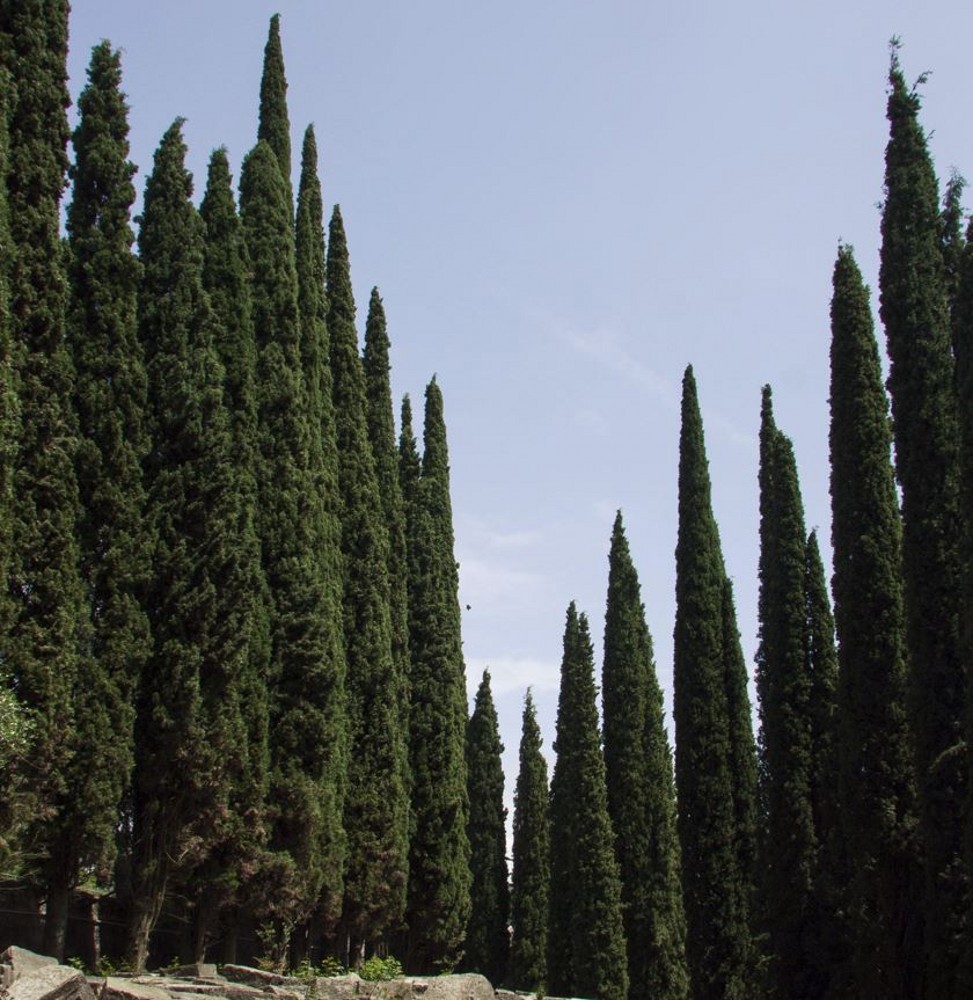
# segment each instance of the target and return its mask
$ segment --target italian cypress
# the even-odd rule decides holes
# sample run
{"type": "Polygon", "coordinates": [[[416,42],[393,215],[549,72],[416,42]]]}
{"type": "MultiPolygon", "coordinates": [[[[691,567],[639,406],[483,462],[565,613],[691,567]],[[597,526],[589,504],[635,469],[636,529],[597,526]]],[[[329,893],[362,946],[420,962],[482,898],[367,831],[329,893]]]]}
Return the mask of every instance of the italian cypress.
{"type": "Polygon", "coordinates": [[[811,727],[811,685],[806,656],[805,537],[802,505],[792,447],[774,423],[770,386],[763,387],[760,438],[760,543],[759,645],[757,653],[757,688],[760,708],[763,797],[767,810],[763,852],[762,912],[769,938],[771,993],[795,998],[818,996],[823,988],[813,954],[814,916],[812,903],[818,846],[811,806],[812,736],[811,727]]]}
{"type": "Polygon", "coordinates": [[[320,554],[328,535],[325,504],[317,491],[310,454],[312,435],[301,356],[298,286],[290,204],[278,161],[267,141],[260,141],[245,160],[241,174],[240,210],[253,278],[251,290],[257,345],[259,471],[258,524],[265,574],[272,601],[270,687],[271,776],[270,793],[272,862],[267,866],[262,920],[266,945],[276,966],[283,965],[293,929],[317,911],[327,927],[333,927],[341,908],[346,841],[342,824],[347,742],[343,633],[333,605],[333,579],[326,578],[320,554]]]}
{"type": "Polygon", "coordinates": [[[235,773],[245,752],[239,725],[238,682],[248,654],[245,621],[235,599],[246,576],[239,543],[240,502],[234,479],[231,429],[224,402],[224,371],[214,345],[214,318],[203,284],[203,225],[191,202],[192,180],[184,166],[185,148],[178,119],[162,138],[147,185],[138,247],[144,271],[139,296],[138,319],[148,378],[147,422],[152,444],[145,462],[148,523],[157,536],[147,604],[154,644],[138,690],[131,910],[128,959],[135,970],[144,968],[149,938],[172,879],[185,876],[223,840],[235,773]]]}
{"type": "Polygon", "coordinates": [[[901,486],[903,529],[902,548],[907,646],[911,678],[911,713],[916,751],[916,775],[921,833],[924,845],[925,991],[932,996],[951,996],[965,911],[959,804],[966,794],[967,770],[961,731],[964,680],[959,648],[960,571],[958,542],[960,535],[957,413],[947,292],[944,275],[937,182],[918,114],[921,102],[915,89],[908,89],[893,48],[889,77],[888,117],[891,135],[887,146],[880,274],[880,313],[885,329],[890,365],[888,387],[891,395],[897,476],[901,486]]]}
{"type": "Polygon", "coordinates": [[[262,76],[260,85],[258,139],[266,141],[277,158],[286,191],[287,204],[293,214],[293,192],[291,178],[292,165],[289,116],[287,105],[287,86],[280,32],[280,14],[274,14],[270,20],[267,42],[265,46],[262,76]]]}
{"type": "Polygon", "coordinates": [[[810,722],[811,738],[810,795],[812,820],[818,844],[812,898],[813,960],[820,973],[820,981],[836,981],[838,967],[844,964],[847,953],[848,931],[842,894],[848,878],[845,844],[840,828],[840,801],[836,777],[838,770],[837,696],[838,673],[834,623],[816,531],[812,531],[807,538],[805,550],[805,637],[806,667],[810,682],[810,722]]]}
{"type": "Polygon", "coordinates": [[[752,983],[748,981],[751,945],[747,916],[751,886],[739,863],[740,840],[735,819],[737,803],[731,769],[733,757],[727,699],[724,611],[726,579],[717,526],[712,512],[710,482],[694,375],[690,366],[683,379],[679,474],[679,526],[676,553],[676,619],[674,633],[674,715],[676,730],[675,770],[678,799],[678,827],[681,849],[683,890],[687,924],[687,952],[692,996],[697,1000],[742,999],[752,994],[752,983]]]}
{"type": "Polygon", "coordinates": [[[549,796],[547,763],[542,751],[542,740],[531,693],[529,688],[525,698],[519,754],[519,765],[514,797],[511,892],[510,897],[512,932],[509,981],[514,988],[525,990],[539,990],[546,981],[546,958],[548,943],[550,872],[550,827],[548,807],[549,796]]]}
{"type": "Polygon", "coordinates": [[[267,670],[269,661],[269,602],[256,527],[257,507],[256,389],[255,382],[256,348],[249,288],[249,258],[233,196],[226,149],[217,149],[210,158],[206,190],[200,206],[205,238],[202,279],[214,313],[214,345],[225,372],[223,399],[228,415],[234,460],[231,472],[239,510],[237,526],[240,564],[235,593],[229,593],[229,580],[223,585],[223,598],[238,610],[246,653],[232,698],[243,745],[236,769],[231,773],[230,816],[222,843],[215,846],[204,867],[193,872],[189,892],[196,901],[193,958],[201,962],[221,914],[226,916],[224,959],[233,962],[237,913],[246,904],[246,874],[258,864],[265,842],[265,811],[269,767],[267,670]]]}
{"type": "Polygon", "coordinates": [[[90,659],[86,606],[77,533],[81,510],[75,467],[78,433],[72,395],[74,371],[65,336],[66,285],[59,233],[59,207],[67,169],[66,62],[68,4],[63,0],[48,3],[5,0],[0,6],[0,35],[12,81],[8,126],[9,152],[6,176],[11,251],[9,264],[10,334],[14,347],[14,376],[22,417],[13,473],[14,503],[8,583],[12,612],[3,661],[33,725],[31,766],[26,785],[28,825],[25,830],[25,855],[41,859],[37,873],[49,896],[44,950],[59,957],[63,953],[67,895],[78,876],[77,859],[61,855],[57,849],[65,833],[65,807],[72,794],[77,754],[91,734],[75,717],[75,706],[95,667],[90,659]]]}
{"type": "Polygon", "coordinates": [[[468,970],[481,973],[495,984],[506,982],[510,948],[509,923],[510,912],[505,822],[507,811],[503,803],[504,779],[501,756],[504,749],[500,739],[497,715],[492,696],[489,671],[485,670],[475,698],[474,710],[467,726],[466,755],[470,809],[468,832],[471,852],[472,896],[477,904],[472,908],[466,931],[464,965],[468,970]]]}
{"type": "Polygon", "coordinates": [[[130,223],[135,167],[128,160],[128,110],[121,90],[120,56],[104,41],[92,51],[87,84],[79,99],[80,121],[72,137],[77,160],[71,170],[73,198],[67,212],[70,293],[67,331],[76,373],[74,398],[81,437],[76,465],[82,509],[79,530],[82,572],[88,596],[92,668],[76,700],[78,743],[72,799],[65,804],[62,834],[57,850],[65,865],[78,870],[93,867],[105,878],[114,855],[119,806],[131,778],[134,748],[134,689],[151,647],[148,620],[143,604],[153,540],[146,526],[142,462],[149,447],[144,427],[147,384],[137,326],[136,303],[141,268],[131,249],[134,238],[130,223]]]}
{"type": "Polygon", "coordinates": [[[683,998],[688,995],[688,976],[685,960],[685,918],[682,902],[671,753],[665,729],[662,692],[656,676],[651,639],[646,625],[637,573],[631,558],[620,512],[616,513],[610,549],[603,668],[604,746],[608,801],[621,880],[630,990],[634,997],[683,998]]]}
{"type": "Polygon", "coordinates": [[[750,922],[753,912],[757,857],[758,825],[758,768],[752,721],[752,711],[748,691],[748,675],[739,635],[732,581],[727,577],[724,582],[722,601],[722,632],[724,683],[727,701],[730,775],[734,808],[734,841],[737,864],[745,890],[741,898],[746,922],[750,922]]]}
{"type": "Polygon", "coordinates": [[[838,789],[842,821],[841,832],[849,870],[848,907],[852,948],[849,996],[903,998],[918,995],[921,907],[916,892],[918,880],[913,753],[907,717],[907,675],[901,563],[901,524],[890,456],[891,435],[879,356],[866,288],[850,247],[840,247],[834,269],[831,326],[830,443],[834,613],[838,642],[838,789]]]}
{"type": "MultiPolygon", "coordinates": [[[[954,322],[955,365],[961,442],[961,492],[962,508],[966,513],[962,543],[963,589],[963,608],[961,620],[961,638],[963,655],[967,666],[973,661],[973,519],[968,512],[973,510],[973,221],[967,230],[958,284],[954,322]]],[[[967,768],[973,767],[973,673],[968,670],[964,724],[967,750],[967,768]]],[[[973,781],[967,787],[964,839],[964,854],[968,873],[973,870],[973,781]]],[[[973,972],[970,942],[973,930],[967,929],[966,960],[961,966],[957,992],[973,988],[973,972]]]]}
{"type": "MultiPolygon", "coordinates": [[[[402,479],[408,514],[413,504],[408,543],[410,572],[409,610],[411,675],[410,752],[413,821],[409,862],[407,968],[426,971],[452,963],[458,955],[470,913],[470,848],[466,830],[469,812],[464,748],[467,717],[465,679],[458,598],[458,571],[454,555],[447,440],[441,391],[433,378],[426,391],[421,472],[416,482],[413,467],[402,479]]],[[[402,458],[406,466],[413,459],[407,445],[402,458]]],[[[403,417],[403,436],[411,433],[403,417]]]]}
{"type": "Polygon", "coordinates": [[[562,996],[595,996],[605,1000],[625,1000],[629,991],[620,875],[614,851],[614,837],[609,815],[605,765],[600,743],[592,646],[586,616],[578,615],[573,601],[567,611],[558,706],[555,751],[557,755],[551,786],[550,810],[551,834],[551,878],[547,991],[562,996]]]}
{"type": "Polygon", "coordinates": [[[365,330],[363,359],[367,405],[368,432],[382,501],[383,515],[389,538],[388,575],[393,664],[395,669],[399,703],[398,729],[404,741],[407,782],[411,781],[408,769],[409,658],[408,625],[408,578],[405,507],[399,473],[399,453],[397,449],[390,379],[389,341],[384,307],[377,288],[372,288],[365,330]]]}
{"type": "Polygon", "coordinates": [[[350,735],[349,775],[344,824],[349,841],[344,917],[356,960],[379,945],[389,931],[399,926],[405,909],[408,856],[407,748],[399,724],[399,685],[392,654],[388,571],[389,545],[378,481],[368,435],[364,372],[359,354],[347,246],[340,210],[336,206],[330,222],[327,261],[328,325],[342,515],[342,553],[344,557],[344,617],[350,735]]]}
{"type": "MultiPolygon", "coordinates": [[[[946,185],[940,216],[940,239],[944,270],[944,281],[952,327],[958,320],[956,306],[965,252],[965,237],[963,226],[962,194],[966,186],[966,180],[954,169],[946,185]]],[[[955,335],[952,342],[955,349],[955,335]]]]}

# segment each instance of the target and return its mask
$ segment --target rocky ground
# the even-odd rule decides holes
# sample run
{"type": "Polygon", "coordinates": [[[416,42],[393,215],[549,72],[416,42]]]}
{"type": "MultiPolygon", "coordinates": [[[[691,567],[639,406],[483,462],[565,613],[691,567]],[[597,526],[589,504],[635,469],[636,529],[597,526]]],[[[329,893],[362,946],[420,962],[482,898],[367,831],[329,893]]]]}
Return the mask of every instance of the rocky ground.
{"type": "Polygon", "coordinates": [[[401,978],[385,982],[364,981],[355,975],[327,978],[294,978],[243,966],[198,964],[164,972],[133,976],[88,977],[77,969],[18,947],[10,947],[0,955],[0,1000],[346,1000],[369,997],[378,1000],[522,1000],[523,995],[495,989],[483,976],[472,974],[401,978]]]}

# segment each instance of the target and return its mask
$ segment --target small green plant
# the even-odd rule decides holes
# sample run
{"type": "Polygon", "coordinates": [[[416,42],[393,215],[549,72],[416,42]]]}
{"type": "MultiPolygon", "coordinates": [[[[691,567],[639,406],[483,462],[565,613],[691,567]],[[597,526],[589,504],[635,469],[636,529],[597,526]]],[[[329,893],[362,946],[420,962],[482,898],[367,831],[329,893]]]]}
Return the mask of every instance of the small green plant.
{"type": "Polygon", "coordinates": [[[305,958],[295,969],[291,970],[290,975],[301,980],[312,980],[316,975],[316,971],[312,966],[309,959],[305,958]]]}
{"type": "Polygon", "coordinates": [[[87,974],[87,968],[82,959],[78,956],[71,956],[66,959],[64,964],[83,973],[87,974]]]}
{"type": "Polygon", "coordinates": [[[346,971],[338,959],[332,956],[327,956],[320,961],[318,975],[324,978],[332,978],[344,975],[346,971]]]}
{"type": "Polygon", "coordinates": [[[100,956],[97,961],[95,969],[97,975],[106,978],[114,975],[118,970],[112,961],[106,956],[100,956]]]}
{"type": "Polygon", "coordinates": [[[386,981],[398,978],[403,975],[403,968],[400,962],[394,957],[381,958],[377,956],[372,956],[364,961],[357,971],[361,979],[368,981],[386,981]]]}

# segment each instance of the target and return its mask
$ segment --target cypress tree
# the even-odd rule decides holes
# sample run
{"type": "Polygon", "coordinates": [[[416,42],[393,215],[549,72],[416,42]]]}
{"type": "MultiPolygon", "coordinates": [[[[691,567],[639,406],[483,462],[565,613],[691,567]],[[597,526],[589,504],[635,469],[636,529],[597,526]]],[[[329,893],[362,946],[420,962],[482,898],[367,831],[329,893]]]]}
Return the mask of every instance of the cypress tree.
{"type": "Polygon", "coordinates": [[[410,752],[413,821],[409,863],[407,968],[420,971],[451,964],[458,955],[470,913],[470,848],[466,830],[469,810],[464,749],[467,715],[458,594],[458,573],[454,555],[447,444],[441,392],[434,378],[426,390],[422,462],[418,481],[414,477],[414,442],[409,449],[411,430],[403,413],[403,492],[406,499],[410,574],[409,617],[411,675],[410,752]]]}
{"type": "Polygon", "coordinates": [[[214,313],[214,345],[225,370],[223,397],[229,420],[234,459],[231,472],[239,510],[237,528],[240,551],[240,571],[235,594],[228,591],[229,581],[223,587],[223,597],[238,609],[246,655],[233,697],[243,744],[238,767],[232,774],[230,817],[223,842],[214,847],[205,867],[194,872],[188,890],[196,901],[194,959],[201,962],[221,912],[231,921],[225,929],[225,961],[235,960],[235,915],[246,902],[246,874],[258,864],[265,842],[265,812],[269,766],[267,673],[270,649],[269,601],[256,528],[257,506],[256,389],[255,382],[256,348],[249,288],[249,258],[233,196],[229,166],[225,149],[216,149],[210,159],[206,190],[200,206],[205,235],[202,280],[214,313]]]}
{"type": "Polygon", "coordinates": [[[821,981],[835,981],[837,968],[844,965],[847,955],[848,930],[842,894],[848,879],[845,846],[840,827],[840,802],[836,777],[838,770],[837,693],[838,676],[835,628],[816,531],[808,535],[805,551],[805,623],[806,667],[810,682],[810,722],[811,738],[810,795],[812,820],[818,844],[812,899],[812,925],[817,927],[811,943],[814,950],[813,960],[820,972],[821,981]]]}
{"type": "Polygon", "coordinates": [[[902,547],[907,645],[911,676],[911,712],[916,750],[916,774],[921,832],[924,845],[925,989],[929,995],[951,996],[959,942],[965,918],[959,804],[965,797],[967,766],[961,747],[961,724],[964,684],[958,637],[961,588],[958,542],[960,535],[957,415],[947,293],[944,275],[937,182],[918,115],[921,100],[914,89],[908,90],[893,47],[887,115],[891,129],[887,147],[880,275],[880,312],[885,328],[890,365],[888,387],[891,393],[897,475],[902,491],[902,547]]]}
{"type": "MultiPolygon", "coordinates": [[[[961,509],[967,512],[962,540],[963,600],[961,623],[961,640],[964,659],[967,665],[973,662],[973,520],[969,513],[973,503],[973,221],[967,230],[958,284],[954,323],[955,360],[961,447],[961,509]]],[[[968,873],[973,870],[973,781],[967,786],[964,838],[964,854],[968,873]]],[[[973,673],[968,672],[966,687],[966,705],[964,721],[967,751],[967,768],[973,767],[973,673]]],[[[973,986],[970,940],[973,930],[967,929],[966,958],[961,964],[957,993],[973,986]]]]}
{"type": "Polygon", "coordinates": [[[745,921],[749,923],[752,917],[756,879],[758,828],[758,774],[756,749],[752,725],[752,713],[748,690],[748,675],[739,635],[732,581],[726,576],[721,600],[724,685],[727,702],[729,745],[729,763],[734,811],[734,844],[738,869],[745,889],[741,899],[745,921]]]}
{"type": "Polygon", "coordinates": [[[258,139],[266,141],[277,158],[286,191],[287,204],[293,214],[293,193],[291,179],[292,166],[289,117],[286,98],[287,86],[280,34],[280,14],[274,14],[270,20],[267,42],[265,46],[262,76],[260,85],[258,139]]]}
{"type": "Polygon", "coordinates": [[[485,670],[476,695],[474,709],[467,728],[466,755],[470,809],[468,832],[471,851],[472,897],[477,903],[472,909],[466,931],[464,965],[468,970],[481,973],[496,985],[506,981],[510,950],[509,921],[510,912],[505,822],[507,811],[503,803],[504,779],[501,756],[504,748],[500,740],[497,715],[492,696],[489,671],[485,670]]]}
{"type": "Polygon", "coordinates": [[[523,712],[518,774],[514,797],[511,894],[510,899],[512,932],[509,980],[513,987],[522,990],[540,990],[546,981],[546,957],[548,945],[550,870],[550,827],[548,809],[549,796],[547,763],[542,751],[542,740],[531,693],[528,688],[523,712]]]}
{"type": "Polygon", "coordinates": [[[556,760],[551,786],[550,811],[551,833],[551,873],[548,972],[548,991],[561,996],[594,996],[607,1000],[625,1000],[629,989],[622,910],[621,884],[608,805],[605,765],[600,744],[592,646],[585,614],[578,615],[573,601],[567,611],[557,719],[556,760]]]}
{"type": "Polygon", "coordinates": [[[757,655],[757,688],[760,706],[763,795],[767,811],[763,855],[762,911],[769,939],[771,993],[795,998],[819,995],[822,988],[811,949],[815,930],[812,900],[818,846],[811,807],[812,736],[811,727],[811,684],[806,657],[805,536],[802,507],[792,447],[774,423],[770,386],[763,387],[760,440],[760,547],[759,644],[757,655]]]}
{"type": "MultiPolygon", "coordinates": [[[[12,103],[12,78],[5,64],[4,37],[0,32],[0,573],[6,585],[10,562],[13,512],[13,481],[18,435],[19,408],[13,381],[15,362],[10,325],[10,294],[9,277],[12,260],[7,194],[8,144],[8,120],[12,103]]],[[[11,872],[15,869],[16,832],[19,825],[18,808],[20,801],[19,775],[25,759],[25,711],[10,686],[12,681],[5,668],[0,667],[0,827],[6,831],[6,839],[0,849],[0,871],[11,872]]],[[[0,591],[0,635],[6,636],[12,610],[5,584],[0,591]]]]}
{"type": "MultiPolygon", "coordinates": [[[[965,237],[963,229],[963,212],[961,200],[967,182],[955,169],[947,182],[943,198],[940,219],[940,239],[944,268],[944,281],[952,328],[958,320],[956,306],[963,265],[965,246],[965,237]]],[[[955,350],[955,334],[952,342],[955,350]]]]}
{"type": "Polygon", "coordinates": [[[748,997],[753,991],[748,979],[751,945],[747,916],[751,887],[739,864],[740,841],[736,821],[737,798],[730,769],[733,760],[727,699],[724,606],[727,582],[716,523],[712,512],[709,475],[694,376],[690,366],[684,375],[679,473],[679,527],[676,554],[676,619],[674,633],[674,714],[676,730],[676,777],[684,901],[687,924],[687,952],[692,996],[698,1000],[748,997]]]}
{"type": "Polygon", "coordinates": [[[74,369],[65,338],[66,287],[59,233],[59,209],[67,165],[66,75],[67,2],[3,2],[0,6],[0,35],[12,81],[8,126],[9,152],[6,175],[11,255],[9,260],[10,334],[14,347],[14,376],[22,417],[13,474],[14,503],[8,583],[12,613],[3,659],[34,728],[26,802],[25,855],[41,859],[37,873],[49,896],[44,945],[48,953],[62,956],[68,891],[78,876],[75,858],[59,855],[57,848],[64,834],[65,805],[72,793],[75,758],[91,731],[78,725],[74,711],[77,697],[84,691],[94,668],[88,653],[87,616],[77,537],[80,503],[75,467],[78,434],[72,396],[74,369]]]}
{"type": "Polygon", "coordinates": [[[850,247],[840,247],[834,269],[831,320],[830,442],[834,613],[838,642],[838,789],[842,821],[841,830],[850,880],[847,894],[852,951],[849,995],[871,998],[917,996],[922,909],[915,893],[918,883],[913,754],[907,718],[907,677],[901,563],[901,524],[890,456],[891,432],[867,291],[850,247]]]}
{"type": "Polygon", "coordinates": [[[282,966],[293,929],[317,911],[328,929],[340,914],[347,843],[342,825],[347,745],[343,632],[333,604],[334,577],[326,577],[320,552],[330,535],[324,503],[316,488],[310,450],[312,431],[301,358],[298,288],[290,205],[278,161],[267,141],[260,141],[246,158],[241,173],[240,209],[253,277],[251,292],[257,345],[259,472],[259,528],[264,570],[271,596],[271,774],[270,789],[272,862],[265,869],[262,922],[265,943],[276,966],[282,966]]]}
{"type": "Polygon", "coordinates": [[[134,689],[150,649],[149,623],[142,603],[153,542],[144,521],[145,494],[141,466],[148,444],[143,425],[147,383],[137,329],[136,300],[141,268],[131,249],[134,237],[130,224],[135,166],[128,161],[128,110],[121,90],[120,56],[104,41],[93,49],[87,84],[79,99],[80,121],[72,137],[77,161],[71,170],[74,197],[67,211],[70,293],[67,331],[76,373],[74,397],[81,438],[76,464],[82,509],[79,531],[82,570],[90,614],[91,669],[75,703],[78,740],[71,797],[65,804],[57,852],[66,870],[94,869],[106,878],[114,855],[119,806],[129,784],[133,763],[134,689]]]}
{"type": "Polygon", "coordinates": [[[351,743],[345,825],[349,840],[344,917],[356,959],[377,946],[389,931],[398,927],[404,913],[408,858],[407,750],[399,723],[399,684],[392,656],[388,569],[389,545],[378,481],[368,435],[364,372],[358,351],[354,304],[345,235],[340,211],[336,206],[330,222],[327,261],[328,325],[342,515],[342,551],[344,558],[344,617],[348,672],[348,697],[351,743]]]}
{"type": "Polygon", "coordinates": [[[604,641],[603,690],[604,720],[604,749],[609,809],[621,879],[630,989],[633,997],[684,998],[688,992],[688,975],[685,962],[685,918],[682,902],[671,753],[665,730],[662,693],[657,680],[651,642],[645,620],[638,577],[630,555],[620,511],[614,522],[609,559],[609,576],[604,641]]]}
{"type": "Polygon", "coordinates": [[[157,535],[148,605],[154,644],[138,691],[131,916],[129,930],[129,961],[136,971],[144,967],[149,937],[172,879],[185,877],[223,841],[236,773],[246,749],[241,733],[238,684],[248,656],[246,610],[235,601],[247,578],[239,537],[240,506],[235,480],[230,422],[224,405],[224,371],[214,346],[214,317],[203,286],[203,225],[191,202],[192,180],[184,166],[185,148],[178,119],[163,136],[147,186],[138,244],[144,272],[139,295],[138,321],[148,377],[148,427],[152,442],[145,464],[149,525],[157,535]]]}
{"type": "Polygon", "coordinates": [[[411,781],[408,769],[409,659],[408,624],[408,578],[405,507],[399,473],[399,454],[396,443],[390,377],[389,342],[384,307],[377,288],[372,288],[366,324],[363,359],[367,405],[368,432],[382,501],[383,515],[389,538],[388,575],[393,664],[395,669],[399,703],[398,729],[404,741],[405,775],[407,783],[411,781]]]}

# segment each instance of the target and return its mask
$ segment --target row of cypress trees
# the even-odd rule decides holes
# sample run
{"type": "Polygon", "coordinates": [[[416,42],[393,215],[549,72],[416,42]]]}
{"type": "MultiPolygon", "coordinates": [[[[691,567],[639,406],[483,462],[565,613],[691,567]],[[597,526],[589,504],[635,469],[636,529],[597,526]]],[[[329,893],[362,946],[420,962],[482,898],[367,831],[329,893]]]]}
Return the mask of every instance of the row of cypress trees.
{"type": "Polygon", "coordinates": [[[545,779],[531,700],[525,706],[514,824],[512,980],[523,986],[545,980],[553,993],[611,998],[922,998],[969,997],[973,985],[969,875],[973,861],[970,755],[973,744],[973,318],[973,227],[962,233],[961,178],[952,176],[942,198],[919,118],[919,85],[907,85],[893,41],[889,80],[885,191],[881,229],[880,308],[890,367],[886,393],[867,291],[850,246],[840,246],[834,268],[831,313],[830,441],[834,612],[815,531],[807,534],[793,446],[775,422],[771,387],[762,390],[759,441],[760,538],[757,672],[759,732],[754,741],[745,667],[712,499],[697,391],[691,366],[683,378],[674,646],[675,791],[651,649],[619,514],[612,538],[602,680],[603,724],[599,731],[589,625],[573,604],[568,609],[549,809],[533,791],[545,779]],[[550,873],[541,885],[538,856],[548,849],[550,873]]]}
{"type": "Polygon", "coordinates": [[[134,251],[131,211],[135,196],[119,55],[106,41],[94,48],[68,163],[67,0],[3,0],[0,9],[0,551],[3,565],[1,677],[30,732],[30,755],[3,757],[0,796],[0,847],[5,870],[16,864],[46,901],[45,949],[63,956],[69,894],[82,881],[112,883],[129,904],[128,962],[143,969],[157,922],[176,897],[192,917],[194,957],[201,960],[213,939],[256,930],[264,954],[280,968],[322,942],[350,962],[392,945],[412,969],[451,965],[459,956],[470,910],[465,691],[443,402],[435,378],[426,388],[422,455],[418,450],[407,397],[396,441],[385,313],[377,289],[371,295],[361,356],[343,221],[335,207],[326,242],[314,131],[305,131],[295,212],[284,66],[276,15],[265,47],[257,143],[242,163],[237,208],[226,151],[213,152],[201,204],[194,207],[180,119],[167,130],[154,156],[134,251]],[[62,240],[59,209],[66,180],[72,187],[62,240]]]}

